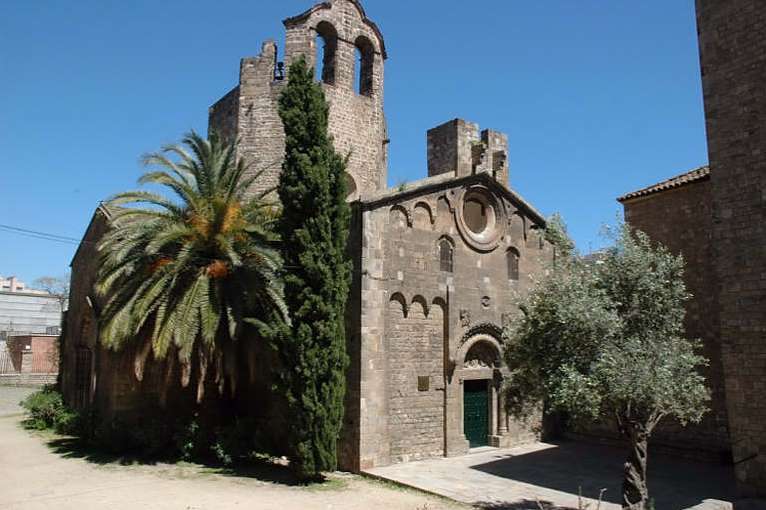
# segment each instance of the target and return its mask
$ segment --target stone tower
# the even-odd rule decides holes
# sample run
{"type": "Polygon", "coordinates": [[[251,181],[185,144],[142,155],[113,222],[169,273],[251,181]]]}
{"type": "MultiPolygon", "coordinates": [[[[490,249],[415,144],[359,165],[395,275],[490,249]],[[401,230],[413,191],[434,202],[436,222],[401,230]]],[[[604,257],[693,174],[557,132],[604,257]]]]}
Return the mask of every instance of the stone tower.
{"type": "Polygon", "coordinates": [[[495,180],[509,188],[508,139],[506,134],[490,129],[480,130],[477,124],[460,119],[455,119],[427,131],[427,160],[429,177],[449,173],[459,178],[477,173],[490,173],[495,180]]]}
{"type": "Polygon", "coordinates": [[[385,45],[380,29],[367,17],[359,0],[329,0],[318,4],[300,15],[284,20],[286,35],[284,63],[280,62],[276,42],[264,42],[260,56],[241,59],[239,84],[209,109],[209,127],[228,139],[240,141],[239,155],[252,163],[253,171],[264,169],[264,175],[254,187],[254,193],[275,186],[278,182],[284,151],[284,131],[278,112],[278,97],[289,78],[286,74],[291,62],[302,54],[311,66],[318,67],[317,76],[321,80],[330,109],[329,127],[337,152],[350,155],[347,171],[347,181],[350,200],[370,192],[385,189],[387,180],[387,155],[388,143],[386,123],[383,109],[385,45]]]}
{"type": "Polygon", "coordinates": [[[734,461],[741,492],[746,495],[766,495],[766,366],[766,88],[766,39],[763,34],[766,23],[766,4],[761,0],[696,0],[712,191],[713,211],[712,237],[714,248],[713,256],[718,280],[718,301],[720,309],[720,329],[730,431],[734,461]]]}

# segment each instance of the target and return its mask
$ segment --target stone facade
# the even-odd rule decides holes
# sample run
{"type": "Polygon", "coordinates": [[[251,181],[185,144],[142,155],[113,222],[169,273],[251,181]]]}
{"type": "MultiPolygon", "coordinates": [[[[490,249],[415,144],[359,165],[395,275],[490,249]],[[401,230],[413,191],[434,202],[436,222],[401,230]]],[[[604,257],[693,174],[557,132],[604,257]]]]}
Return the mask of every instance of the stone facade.
{"type": "Polygon", "coordinates": [[[358,304],[361,321],[348,337],[362,339],[355,367],[360,371],[356,413],[347,414],[348,427],[358,427],[358,466],[350,466],[358,470],[433,456],[465,454],[470,448],[463,429],[463,386],[466,380],[488,381],[489,416],[488,445],[508,446],[534,440],[540,432],[540,417],[522,424],[506,416],[499,390],[506,373],[501,361],[503,324],[512,318],[517,302],[531,286],[533,276],[544,271],[552,260],[552,248],[540,236],[544,221],[525,201],[487,172],[457,177],[453,171],[415,182],[407,190],[382,192],[356,204],[361,252],[354,261],[360,284],[351,301],[358,304]],[[474,228],[467,203],[474,200],[484,203],[487,220],[482,229],[474,228]]]}
{"type": "MultiPolygon", "coordinates": [[[[285,66],[278,62],[276,44],[265,42],[260,56],[241,61],[239,85],[210,108],[210,129],[230,140],[239,139],[239,155],[266,172],[252,191],[261,192],[277,184],[283,158],[284,134],[277,110],[278,97],[288,78],[281,73],[300,54],[315,64],[318,40],[323,42],[321,79],[330,108],[330,128],[337,151],[350,155],[348,173],[353,214],[348,249],[354,267],[346,316],[349,359],[345,420],[338,446],[341,467],[353,471],[422,458],[465,454],[471,445],[464,424],[471,423],[473,444],[508,446],[538,439],[541,428],[540,415],[522,423],[507,417],[499,390],[508,371],[502,365],[502,327],[518,311],[517,302],[552,261],[553,249],[543,238],[544,218],[509,187],[507,136],[458,118],[428,132],[428,178],[398,189],[386,189],[387,139],[383,103],[383,63],[387,56],[381,33],[356,0],[330,0],[286,21],[285,66]],[[465,421],[464,385],[470,384],[478,414],[476,421],[465,421]],[[359,65],[359,84],[354,85],[355,65],[359,65]]],[[[66,323],[62,385],[67,401],[78,407],[98,409],[100,418],[133,417],[150,402],[171,405],[157,390],[168,385],[160,379],[167,372],[165,364],[148,361],[142,383],[137,380],[130,349],[116,353],[100,347],[97,320],[101,304],[93,289],[98,266],[97,244],[109,226],[109,209],[99,208],[72,263],[71,307],[66,323]]],[[[238,387],[240,407],[252,411],[278,435],[284,416],[266,381],[238,387]]],[[[181,406],[185,395],[170,395],[181,406]]]]}
{"type": "Polygon", "coordinates": [[[212,106],[209,113],[210,129],[229,139],[240,139],[239,155],[252,164],[253,171],[263,170],[264,174],[252,191],[260,192],[277,186],[284,152],[284,132],[278,112],[278,97],[289,78],[286,73],[292,61],[303,55],[311,67],[318,66],[329,108],[329,129],[338,152],[349,157],[347,181],[350,196],[355,198],[361,193],[385,189],[387,180],[388,138],[383,106],[384,86],[384,62],[387,57],[383,38],[377,26],[368,19],[360,3],[352,0],[333,0],[318,4],[301,15],[283,20],[286,31],[284,62],[279,62],[277,44],[270,40],[263,45],[260,56],[241,59],[239,85],[212,106]],[[359,83],[354,82],[359,73],[359,83]],[[322,62],[317,63],[320,54],[322,62]]]}
{"type": "Polygon", "coordinates": [[[760,0],[697,0],[698,26],[711,174],[713,217],[712,228],[722,350],[730,433],[737,476],[743,494],[766,495],[766,155],[766,39],[764,35],[766,24],[766,4],[760,0]]]}

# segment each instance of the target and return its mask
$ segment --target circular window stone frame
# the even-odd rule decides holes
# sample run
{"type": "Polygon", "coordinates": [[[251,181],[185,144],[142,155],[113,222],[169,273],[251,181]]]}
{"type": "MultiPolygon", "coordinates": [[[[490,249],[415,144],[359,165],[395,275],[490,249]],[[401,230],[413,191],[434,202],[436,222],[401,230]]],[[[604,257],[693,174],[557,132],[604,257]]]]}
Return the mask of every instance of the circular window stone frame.
{"type": "Polygon", "coordinates": [[[454,211],[456,224],[459,232],[467,244],[477,251],[486,252],[492,251],[497,248],[503,238],[507,221],[507,213],[502,200],[484,186],[470,186],[462,191],[458,199],[454,211]],[[482,232],[478,233],[472,231],[467,224],[464,216],[466,199],[480,200],[488,210],[492,212],[492,217],[487,217],[487,226],[482,232]]]}

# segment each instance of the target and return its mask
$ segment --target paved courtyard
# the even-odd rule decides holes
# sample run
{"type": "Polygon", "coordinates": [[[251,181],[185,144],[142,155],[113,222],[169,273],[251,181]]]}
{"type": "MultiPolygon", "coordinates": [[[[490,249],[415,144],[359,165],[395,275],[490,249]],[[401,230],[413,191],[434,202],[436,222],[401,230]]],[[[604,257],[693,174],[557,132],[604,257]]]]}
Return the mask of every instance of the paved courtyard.
{"type": "MultiPolygon", "coordinates": [[[[506,450],[488,449],[466,456],[446,459],[442,458],[372,469],[369,474],[441,495],[482,508],[494,510],[538,510],[537,500],[546,503],[546,508],[578,509],[578,490],[586,497],[597,498],[601,489],[606,489],[601,510],[619,509],[621,477],[624,453],[620,448],[575,442],[565,442],[558,444],[538,444],[506,450]]],[[[734,490],[733,476],[726,467],[692,462],[658,455],[649,457],[649,486],[658,510],[675,510],[684,509],[707,510],[730,509],[734,490]]]]}

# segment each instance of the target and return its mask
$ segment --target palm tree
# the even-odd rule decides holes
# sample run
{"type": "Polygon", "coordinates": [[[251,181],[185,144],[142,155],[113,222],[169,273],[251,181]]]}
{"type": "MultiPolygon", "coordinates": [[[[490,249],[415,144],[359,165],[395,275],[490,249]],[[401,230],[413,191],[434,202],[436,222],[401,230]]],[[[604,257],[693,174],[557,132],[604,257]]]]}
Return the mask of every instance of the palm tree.
{"type": "Polygon", "coordinates": [[[157,185],[171,191],[175,198],[148,191],[132,191],[115,195],[106,205],[112,211],[111,228],[99,245],[101,260],[97,289],[106,301],[102,314],[102,343],[115,351],[129,345],[135,350],[135,373],[142,380],[145,361],[151,352],[156,360],[167,360],[168,377],[177,361],[182,385],[188,387],[194,367],[197,377],[197,402],[202,401],[206,376],[212,375],[222,393],[228,380],[232,393],[236,390],[238,346],[254,335],[243,335],[247,324],[265,320],[286,320],[286,313],[279,276],[280,262],[272,227],[277,215],[275,205],[265,200],[271,189],[251,197],[248,190],[261,174],[248,175],[247,166],[236,158],[235,147],[225,143],[214,134],[207,141],[192,131],[183,138],[183,145],[172,145],[144,157],[145,165],[159,168],[143,174],[138,183],[157,185]],[[126,203],[138,207],[122,207],[126,203]]]}

